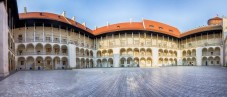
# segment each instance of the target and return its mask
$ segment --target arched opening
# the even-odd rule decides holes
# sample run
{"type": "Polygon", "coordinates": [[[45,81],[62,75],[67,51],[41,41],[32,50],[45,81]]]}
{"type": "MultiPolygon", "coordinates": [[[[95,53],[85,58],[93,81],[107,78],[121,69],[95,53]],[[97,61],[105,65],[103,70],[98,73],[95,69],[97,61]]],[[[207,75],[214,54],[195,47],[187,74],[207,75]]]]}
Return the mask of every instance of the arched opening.
{"type": "Polygon", "coordinates": [[[202,65],[207,66],[208,66],[208,61],[206,57],[203,57],[202,60],[202,65]]]}
{"type": "Polygon", "coordinates": [[[34,70],[35,68],[35,62],[33,57],[28,57],[26,61],[26,69],[29,70],[34,70]]]}
{"type": "Polygon", "coordinates": [[[127,54],[131,56],[133,56],[133,52],[131,48],[128,48],[127,50],[127,54]]]}
{"type": "Polygon", "coordinates": [[[86,62],[85,64],[85,59],[83,57],[81,60],[81,66],[80,64],[81,68],[85,68],[86,66],[85,67],[86,62]]]}
{"type": "Polygon", "coordinates": [[[107,67],[113,67],[113,59],[111,58],[109,58],[108,61],[109,66],[107,67]]]}
{"type": "Polygon", "coordinates": [[[60,46],[56,44],[53,46],[54,51],[54,55],[55,53],[56,55],[60,54],[60,46]]]}
{"type": "Polygon", "coordinates": [[[93,60],[91,58],[89,64],[90,62],[90,68],[94,68],[93,60]]]}
{"type": "Polygon", "coordinates": [[[114,56],[113,55],[113,50],[111,49],[108,50],[109,56],[110,57],[114,56]]]}
{"type": "Polygon", "coordinates": [[[93,52],[94,51],[90,50],[90,58],[93,58],[93,52]]]}
{"type": "Polygon", "coordinates": [[[169,63],[172,67],[174,65],[174,61],[171,57],[169,60],[169,63]]]}
{"type": "Polygon", "coordinates": [[[183,58],[182,62],[184,67],[185,66],[187,65],[187,61],[186,58],[183,58]]]}
{"type": "Polygon", "coordinates": [[[177,57],[177,51],[174,51],[174,57],[177,57]]]}
{"type": "Polygon", "coordinates": [[[126,55],[126,51],[123,47],[121,50],[120,48],[120,55],[123,56],[121,55],[126,55]]]}
{"type": "Polygon", "coordinates": [[[214,58],[214,65],[219,66],[222,64],[220,63],[221,61],[219,56],[218,56],[214,58]]]}
{"type": "Polygon", "coordinates": [[[150,57],[152,56],[152,51],[149,47],[146,51],[146,55],[150,57]]]}
{"type": "Polygon", "coordinates": [[[146,59],[145,58],[141,58],[140,61],[140,67],[146,67],[146,59]]]}
{"type": "Polygon", "coordinates": [[[133,66],[139,67],[139,58],[137,56],[135,59],[134,57],[134,62],[133,66]]]}
{"type": "Polygon", "coordinates": [[[68,53],[68,49],[66,45],[62,45],[61,47],[62,53],[63,55],[67,55],[68,53]]]}
{"type": "Polygon", "coordinates": [[[187,58],[187,64],[188,66],[192,66],[192,59],[191,58],[187,58]]]}
{"type": "Polygon", "coordinates": [[[164,61],[164,66],[168,66],[169,65],[169,61],[168,58],[165,58],[164,61]]]}
{"type": "Polygon", "coordinates": [[[89,50],[86,49],[85,52],[85,57],[89,57],[89,50]]]}
{"type": "Polygon", "coordinates": [[[186,57],[186,51],[183,51],[183,57],[186,57]]]}
{"type": "Polygon", "coordinates": [[[137,56],[139,56],[139,50],[140,49],[136,48],[134,50],[134,57],[137,56]]]}
{"type": "Polygon", "coordinates": [[[22,55],[26,52],[24,51],[25,49],[25,45],[24,44],[20,44],[17,49],[17,53],[18,55],[22,55]]]}
{"type": "Polygon", "coordinates": [[[213,48],[209,48],[208,51],[208,56],[214,56],[214,49],[213,48]]]}
{"type": "Polygon", "coordinates": [[[100,58],[101,56],[101,51],[97,51],[97,57],[100,58]]]}
{"type": "Polygon", "coordinates": [[[89,59],[86,59],[86,66],[85,64],[86,68],[90,68],[89,59]]]}
{"type": "Polygon", "coordinates": [[[159,62],[158,62],[160,66],[161,66],[165,65],[163,63],[163,58],[159,58],[159,62]]]}
{"type": "Polygon", "coordinates": [[[26,67],[25,62],[25,58],[23,57],[19,57],[18,60],[18,69],[21,70],[25,70],[26,67]]]}
{"type": "Polygon", "coordinates": [[[202,56],[207,56],[207,48],[203,48],[202,51],[202,56]]]}
{"type": "Polygon", "coordinates": [[[53,65],[54,69],[60,69],[61,68],[60,65],[60,58],[59,57],[55,57],[53,61],[54,63],[53,62],[54,67],[53,65]]]}
{"type": "Polygon", "coordinates": [[[177,66],[177,59],[175,57],[174,62],[174,66],[177,66]]]}
{"type": "Polygon", "coordinates": [[[80,57],[80,52],[78,47],[76,47],[76,57],[80,57]]]}
{"type": "Polygon", "coordinates": [[[80,57],[84,57],[85,55],[84,49],[82,49],[84,48],[80,49],[80,57]]]}
{"type": "Polygon", "coordinates": [[[37,44],[35,48],[36,50],[36,54],[41,55],[39,54],[43,54],[43,45],[39,43],[40,44],[37,44]]]}
{"type": "Polygon", "coordinates": [[[215,56],[220,56],[220,48],[218,47],[216,47],[214,53],[215,56]]]}
{"type": "Polygon", "coordinates": [[[51,55],[52,50],[52,46],[50,44],[46,44],[45,47],[45,53],[49,55],[50,53],[51,55]]]}
{"type": "Polygon", "coordinates": [[[63,57],[62,60],[61,70],[62,69],[67,69],[68,65],[68,61],[67,57],[63,57]]]}
{"type": "Polygon", "coordinates": [[[29,54],[33,54],[34,52],[34,45],[32,44],[28,44],[26,47],[26,52],[29,54]]]}
{"type": "Polygon", "coordinates": [[[108,67],[108,64],[107,59],[103,59],[102,62],[102,67],[108,67]]]}
{"type": "Polygon", "coordinates": [[[213,57],[209,57],[208,60],[208,66],[213,66],[214,64],[214,58],[213,57]]]}
{"type": "Polygon", "coordinates": [[[149,56],[149,58],[147,58],[147,67],[152,67],[152,60],[149,56]]]}
{"type": "Polygon", "coordinates": [[[108,57],[108,54],[106,50],[104,50],[103,49],[102,54],[104,57],[108,57]]]}
{"type": "Polygon", "coordinates": [[[39,70],[43,70],[44,69],[44,65],[43,58],[41,57],[37,57],[36,60],[36,66],[37,68],[35,69],[39,70]]]}
{"type": "Polygon", "coordinates": [[[101,60],[99,58],[97,61],[97,67],[101,68],[102,67],[101,60]]]}
{"type": "Polygon", "coordinates": [[[133,60],[130,56],[128,59],[127,57],[127,67],[133,67],[133,60]]]}
{"type": "Polygon", "coordinates": [[[194,56],[192,59],[192,66],[196,66],[197,65],[196,62],[196,58],[194,56]]]}
{"type": "Polygon", "coordinates": [[[187,51],[187,56],[190,57],[192,56],[190,55],[192,55],[190,50],[187,51]]]}
{"type": "Polygon", "coordinates": [[[174,57],[173,52],[171,49],[168,54],[168,56],[173,57],[174,57]]]}
{"type": "Polygon", "coordinates": [[[192,51],[192,56],[195,57],[196,55],[196,50],[194,48],[192,51]]]}
{"type": "Polygon", "coordinates": [[[47,70],[52,70],[54,68],[53,65],[52,58],[51,57],[47,57],[45,58],[45,62],[44,69],[47,70]]]}
{"type": "Polygon", "coordinates": [[[77,69],[81,69],[80,60],[79,58],[76,58],[76,67],[77,69]]]}
{"type": "Polygon", "coordinates": [[[125,67],[126,61],[126,59],[125,58],[121,58],[120,61],[121,67],[125,67]]]}
{"type": "Polygon", "coordinates": [[[164,50],[164,56],[168,56],[168,50],[164,50]]]}
{"type": "Polygon", "coordinates": [[[161,49],[159,49],[159,57],[164,56],[163,50],[161,49]]]}
{"type": "Polygon", "coordinates": [[[145,56],[146,55],[145,50],[146,49],[142,48],[140,50],[140,56],[145,56]]]}

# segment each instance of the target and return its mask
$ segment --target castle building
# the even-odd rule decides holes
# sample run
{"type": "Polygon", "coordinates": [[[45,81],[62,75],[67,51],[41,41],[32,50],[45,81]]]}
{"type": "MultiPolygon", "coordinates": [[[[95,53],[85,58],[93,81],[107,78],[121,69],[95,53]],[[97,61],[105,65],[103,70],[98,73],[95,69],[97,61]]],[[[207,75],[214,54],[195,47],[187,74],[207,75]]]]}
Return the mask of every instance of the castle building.
{"type": "Polygon", "coordinates": [[[86,27],[86,23],[78,23],[75,18],[69,19],[64,12],[62,15],[44,12],[27,12],[26,8],[24,13],[18,13],[17,10],[16,0],[8,0],[9,5],[6,1],[1,1],[0,6],[0,11],[5,14],[0,16],[1,20],[0,25],[1,34],[0,35],[0,44],[3,48],[0,52],[0,60],[4,63],[0,63],[0,75],[2,76],[6,75],[15,70],[46,70],[96,68],[111,68],[120,67],[124,68],[131,67],[149,67],[172,66],[226,66],[227,54],[226,44],[227,19],[218,17],[218,16],[208,20],[208,25],[199,27],[186,32],[181,32],[175,27],[155,21],[143,19],[141,22],[128,22],[113,24],[108,24],[105,26],[92,30],[86,27]]]}

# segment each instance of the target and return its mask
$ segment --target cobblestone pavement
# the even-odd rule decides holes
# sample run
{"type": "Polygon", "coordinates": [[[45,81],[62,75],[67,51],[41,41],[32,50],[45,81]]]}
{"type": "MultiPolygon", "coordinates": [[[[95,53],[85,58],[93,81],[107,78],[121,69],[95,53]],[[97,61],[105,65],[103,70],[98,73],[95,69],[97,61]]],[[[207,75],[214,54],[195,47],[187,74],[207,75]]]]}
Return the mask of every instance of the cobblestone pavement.
{"type": "Polygon", "coordinates": [[[221,67],[163,67],[161,68],[114,68],[112,69],[108,68],[98,69],[100,68],[90,69],[73,70],[45,71],[20,71],[1,81],[0,82],[0,96],[3,97],[108,97],[106,96],[113,97],[186,97],[227,97],[227,68],[221,67]]]}

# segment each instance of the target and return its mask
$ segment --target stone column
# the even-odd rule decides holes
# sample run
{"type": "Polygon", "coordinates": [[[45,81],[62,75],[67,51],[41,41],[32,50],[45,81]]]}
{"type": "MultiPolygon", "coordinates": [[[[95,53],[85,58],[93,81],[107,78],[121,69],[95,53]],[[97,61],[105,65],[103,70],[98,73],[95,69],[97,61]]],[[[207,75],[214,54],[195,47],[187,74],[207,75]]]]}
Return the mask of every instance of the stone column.
{"type": "Polygon", "coordinates": [[[112,67],[120,67],[120,64],[119,66],[120,63],[119,64],[120,59],[120,48],[114,48],[113,51],[113,56],[114,66],[112,67]]]}
{"type": "Polygon", "coordinates": [[[7,22],[8,18],[6,9],[4,5],[4,2],[0,2],[0,14],[1,12],[0,19],[0,48],[1,46],[0,53],[0,77],[3,77],[8,75],[9,74],[8,65],[8,31],[9,33],[8,20],[7,22]]]}
{"type": "Polygon", "coordinates": [[[68,44],[68,55],[69,65],[71,68],[75,68],[76,66],[76,49],[75,51],[76,47],[76,46],[72,44],[68,44]]]}
{"type": "Polygon", "coordinates": [[[151,65],[156,66],[160,66],[160,64],[158,64],[159,56],[158,52],[158,48],[157,47],[153,47],[155,48],[152,48],[152,60],[153,64],[151,65]]]}
{"type": "Polygon", "coordinates": [[[198,66],[202,66],[202,47],[197,47],[196,50],[196,65],[198,66]]]}

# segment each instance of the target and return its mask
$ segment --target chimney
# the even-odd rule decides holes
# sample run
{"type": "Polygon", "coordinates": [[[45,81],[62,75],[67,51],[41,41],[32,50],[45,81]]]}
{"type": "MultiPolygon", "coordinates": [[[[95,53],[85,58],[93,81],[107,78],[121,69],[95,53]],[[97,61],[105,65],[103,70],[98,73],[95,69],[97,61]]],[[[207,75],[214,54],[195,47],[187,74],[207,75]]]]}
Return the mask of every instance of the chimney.
{"type": "Polygon", "coordinates": [[[85,21],[82,25],[86,27],[86,23],[85,21]]]}
{"type": "Polygon", "coordinates": [[[73,15],[72,20],[75,21],[75,16],[74,17],[73,15]]]}
{"type": "Polygon", "coordinates": [[[109,22],[107,20],[107,28],[109,26],[109,22]]]}
{"type": "Polygon", "coordinates": [[[24,13],[27,13],[27,7],[24,7],[24,13]]]}
{"type": "Polygon", "coordinates": [[[62,13],[62,17],[63,15],[65,18],[66,14],[66,11],[63,11],[62,13]]]}
{"type": "Polygon", "coordinates": [[[130,25],[132,22],[132,18],[130,18],[130,25]]]}

